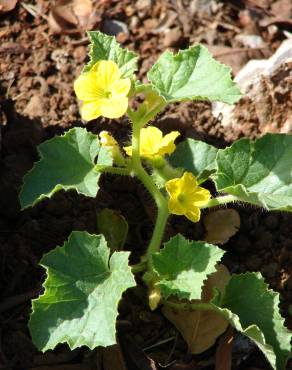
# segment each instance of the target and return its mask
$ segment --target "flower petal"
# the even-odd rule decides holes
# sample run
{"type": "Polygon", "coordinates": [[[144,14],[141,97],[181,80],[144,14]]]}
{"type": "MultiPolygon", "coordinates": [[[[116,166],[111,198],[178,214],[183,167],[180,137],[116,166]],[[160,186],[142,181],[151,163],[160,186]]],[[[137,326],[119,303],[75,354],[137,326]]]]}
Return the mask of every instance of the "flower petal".
{"type": "Polygon", "coordinates": [[[128,147],[123,147],[124,150],[128,156],[132,156],[132,146],[126,146],[128,147]]]}
{"type": "Polygon", "coordinates": [[[140,155],[143,157],[153,157],[158,154],[159,147],[162,139],[163,134],[162,133],[158,128],[151,126],[147,126],[149,127],[143,128],[141,129],[140,136],[140,155]]]}
{"type": "Polygon", "coordinates": [[[97,75],[97,78],[100,84],[105,90],[109,89],[112,84],[116,81],[119,80],[121,75],[118,67],[116,63],[110,60],[102,60],[98,62],[93,66],[93,70],[95,70],[97,75]]]}
{"type": "Polygon", "coordinates": [[[166,154],[170,154],[174,151],[176,147],[174,143],[175,139],[181,134],[177,131],[173,131],[163,137],[161,141],[160,148],[158,154],[162,156],[166,154]]]}
{"type": "Polygon", "coordinates": [[[192,207],[192,209],[188,209],[188,210],[185,214],[186,217],[191,221],[195,223],[199,221],[200,219],[200,217],[201,213],[199,208],[197,207],[192,207]]]}
{"type": "Polygon", "coordinates": [[[165,186],[166,190],[170,197],[177,197],[180,193],[181,192],[180,187],[180,180],[179,178],[175,178],[175,179],[170,180],[166,182],[165,186]]]}
{"type": "Polygon", "coordinates": [[[190,172],[185,172],[182,177],[181,180],[181,191],[185,193],[191,193],[195,191],[198,186],[198,184],[195,176],[190,172]]]}
{"type": "Polygon", "coordinates": [[[107,131],[101,131],[99,135],[100,139],[100,142],[102,146],[107,147],[118,147],[118,144],[114,137],[107,131]]]}
{"type": "Polygon", "coordinates": [[[194,195],[193,201],[196,206],[200,207],[204,205],[210,200],[211,196],[210,191],[206,189],[201,187],[197,187],[197,189],[194,195]]]}
{"type": "Polygon", "coordinates": [[[104,91],[98,83],[96,73],[91,71],[85,74],[82,74],[75,80],[74,85],[74,89],[78,99],[84,101],[90,101],[98,99],[103,97],[104,93],[104,91]]]}
{"type": "Polygon", "coordinates": [[[102,115],[101,114],[99,100],[98,101],[84,102],[83,103],[80,110],[81,116],[83,120],[89,121],[97,118],[102,115]]]}
{"type": "Polygon", "coordinates": [[[122,116],[126,113],[128,106],[128,98],[124,97],[120,97],[116,98],[102,99],[100,101],[100,107],[101,115],[107,118],[112,118],[110,119],[118,118],[122,116]]]}
{"type": "Polygon", "coordinates": [[[112,96],[113,98],[121,96],[127,96],[131,87],[131,80],[128,78],[124,79],[120,79],[114,82],[110,87],[110,91],[112,94],[112,96]]]}
{"type": "Polygon", "coordinates": [[[171,197],[168,202],[168,208],[170,213],[177,215],[184,215],[186,213],[186,209],[182,205],[176,198],[171,197]]]}

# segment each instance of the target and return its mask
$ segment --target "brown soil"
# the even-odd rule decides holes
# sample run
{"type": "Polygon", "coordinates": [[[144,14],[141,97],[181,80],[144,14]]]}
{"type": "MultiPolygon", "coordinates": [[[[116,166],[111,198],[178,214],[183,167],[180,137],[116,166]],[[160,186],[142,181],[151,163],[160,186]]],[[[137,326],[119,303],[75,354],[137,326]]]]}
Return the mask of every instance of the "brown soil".
{"type": "MultiPolygon", "coordinates": [[[[102,178],[101,190],[96,199],[87,199],[72,192],[56,194],[52,200],[45,200],[32,209],[20,212],[18,193],[23,176],[37,159],[36,146],[43,141],[74,126],[82,126],[72,85],[86,59],[87,41],[84,32],[54,35],[47,21],[49,12],[53,5],[53,1],[37,0],[25,4],[21,2],[10,12],[1,15],[0,37],[1,101],[0,215],[0,369],[91,369],[122,370],[121,361],[110,365],[108,351],[82,349],[71,351],[64,345],[42,355],[31,342],[27,327],[30,310],[30,299],[39,295],[45,272],[37,264],[44,253],[63,243],[72,230],[86,230],[96,232],[96,211],[105,207],[120,210],[129,223],[130,231],[126,246],[127,250],[136,250],[131,259],[136,260],[150,238],[155,209],[143,187],[134,180],[110,176],[102,178]]],[[[285,32],[291,28],[289,21],[290,2],[263,0],[255,2],[249,1],[200,2],[161,0],[118,1],[104,0],[97,2],[94,29],[113,30],[112,20],[121,21],[128,30],[117,35],[120,42],[141,54],[140,77],[144,78],[146,71],[159,54],[168,47],[176,50],[197,42],[205,43],[223,62],[231,65],[236,71],[250,59],[270,56],[285,37],[285,32]],[[248,51],[236,36],[244,34],[255,34],[261,36],[265,47],[248,51]]],[[[272,288],[280,292],[282,313],[288,327],[292,329],[291,305],[292,301],[292,216],[284,213],[268,213],[252,207],[237,206],[241,219],[241,229],[224,247],[227,252],[223,261],[232,272],[261,271],[272,288]]],[[[215,349],[211,349],[202,355],[194,357],[190,356],[182,339],[170,323],[157,311],[151,313],[146,305],[144,288],[139,288],[128,292],[120,307],[119,338],[128,370],[145,369],[214,369],[215,349]]],[[[181,130],[182,138],[189,137],[201,139],[222,148],[242,136],[257,137],[261,131],[254,119],[242,120],[240,130],[226,130],[212,117],[209,103],[185,103],[172,106],[154,122],[166,132],[175,128],[181,130]]],[[[237,336],[233,359],[233,369],[269,369],[267,363],[254,346],[237,336]]],[[[181,218],[172,217],[167,229],[166,238],[179,232],[192,239],[201,239],[204,234],[203,222],[195,225],[181,218]]],[[[106,127],[122,142],[126,142],[130,134],[127,119],[109,122],[103,119],[87,124],[87,129],[97,133],[106,127]]],[[[284,102],[273,107],[275,116],[280,118],[284,102]]]]}

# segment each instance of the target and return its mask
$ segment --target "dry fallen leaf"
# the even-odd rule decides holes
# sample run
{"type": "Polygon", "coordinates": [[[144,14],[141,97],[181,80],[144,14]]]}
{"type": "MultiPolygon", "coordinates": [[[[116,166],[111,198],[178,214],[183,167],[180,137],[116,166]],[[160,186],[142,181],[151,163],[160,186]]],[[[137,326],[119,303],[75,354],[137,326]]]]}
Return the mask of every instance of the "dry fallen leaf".
{"type": "Polygon", "coordinates": [[[232,356],[233,338],[234,330],[230,325],[228,329],[222,336],[219,341],[216,351],[215,370],[231,370],[232,366],[232,356]]]}
{"type": "Polygon", "coordinates": [[[204,223],[206,231],[206,234],[204,240],[210,243],[217,244],[223,244],[227,242],[234,234],[236,234],[240,227],[240,218],[239,214],[236,210],[232,209],[223,209],[221,210],[217,210],[206,215],[204,219],[204,223]]]}
{"type": "Polygon", "coordinates": [[[0,13],[5,13],[10,11],[14,9],[18,1],[19,0],[0,0],[0,13]]]}
{"type": "MultiPolygon", "coordinates": [[[[204,352],[213,345],[218,337],[225,331],[228,326],[228,322],[220,315],[213,311],[198,311],[176,310],[165,305],[162,310],[167,319],[173,323],[181,334],[188,345],[190,352],[194,354],[198,354],[204,352]]],[[[230,275],[226,267],[222,265],[219,265],[216,272],[210,275],[203,288],[202,295],[202,302],[209,302],[213,295],[213,288],[216,287],[219,291],[223,293],[226,285],[229,281],[230,275]]]]}
{"type": "Polygon", "coordinates": [[[62,33],[69,33],[67,34],[77,33],[81,31],[92,29],[97,21],[97,17],[96,13],[93,8],[92,1],[90,0],[59,0],[51,9],[48,21],[51,29],[53,33],[57,34],[62,33]]]}

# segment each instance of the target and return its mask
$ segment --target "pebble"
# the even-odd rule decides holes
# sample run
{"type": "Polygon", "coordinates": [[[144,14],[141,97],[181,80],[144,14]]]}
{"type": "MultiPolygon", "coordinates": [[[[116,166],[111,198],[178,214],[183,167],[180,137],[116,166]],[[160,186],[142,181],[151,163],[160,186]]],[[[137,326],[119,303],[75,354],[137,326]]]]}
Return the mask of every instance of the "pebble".
{"type": "Polygon", "coordinates": [[[164,38],[164,42],[163,42],[165,47],[169,47],[174,46],[178,43],[182,35],[182,34],[181,30],[177,27],[172,29],[171,29],[167,32],[165,32],[164,38]]]}
{"type": "Polygon", "coordinates": [[[105,19],[102,24],[102,29],[101,27],[102,32],[103,32],[108,35],[115,36],[122,32],[127,34],[129,33],[128,26],[123,22],[115,20],[105,19]]]}

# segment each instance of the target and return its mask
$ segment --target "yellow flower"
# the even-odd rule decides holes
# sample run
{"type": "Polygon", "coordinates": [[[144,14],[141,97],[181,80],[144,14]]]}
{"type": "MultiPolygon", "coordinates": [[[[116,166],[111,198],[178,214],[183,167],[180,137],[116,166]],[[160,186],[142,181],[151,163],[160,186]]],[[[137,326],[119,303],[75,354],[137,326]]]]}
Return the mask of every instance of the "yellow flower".
{"type": "Polygon", "coordinates": [[[165,186],[169,196],[168,206],[170,213],[177,215],[184,215],[193,222],[198,222],[200,218],[200,208],[208,202],[211,196],[209,191],[199,186],[198,185],[196,178],[193,174],[189,172],[185,172],[181,178],[176,178],[168,181],[165,186]]]}
{"type": "Polygon", "coordinates": [[[83,119],[88,121],[103,116],[109,118],[118,118],[124,115],[128,107],[128,98],[127,96],[131,86],[130,78],[123,79],[116,62],[103,60],[96,63],[89,72],[80,75],[75,82],[74,85],[75,92],[79,100],[83,101],[81,108],[81,115],[83,119]]]}
{"type": "Polygon", "coordinates": [[[100,142],[102,146],[107,147],[117,147],[119,146],[117,142],[113,136],[107,131],[101,131],[99,135],[100,139],[100,142]]]}
{"type": "MultiPolygon", "coordinates": [[[[140,153],[141,157],[147,158],[152,160],[165,155],[166,154],[170,154],[174,151],[176,147],[174,143],[175,139],[181,134],[177,131],[173,131],[163,137],[162,131],[157,128],[152,126],[149,126],[141,129],[140,134],[140,153]]],[[[129,147],[124,147],[125,152],[126,150],[127,155],[132,156],[132,146],[127,146],[129,147]]]]}

